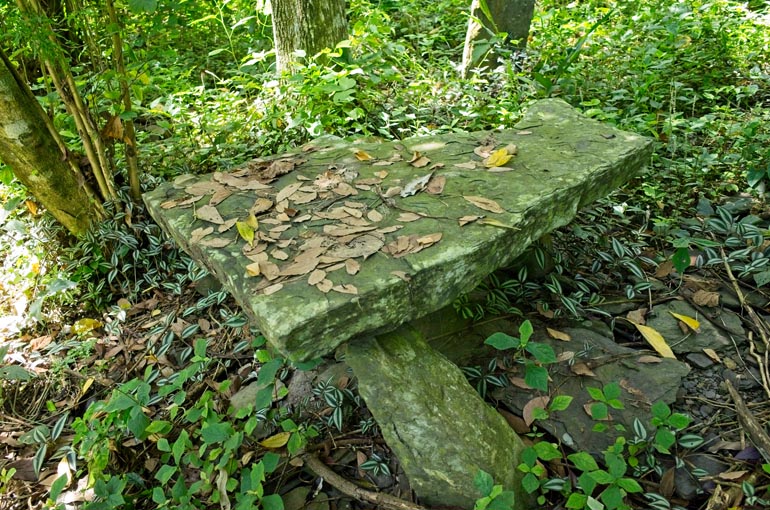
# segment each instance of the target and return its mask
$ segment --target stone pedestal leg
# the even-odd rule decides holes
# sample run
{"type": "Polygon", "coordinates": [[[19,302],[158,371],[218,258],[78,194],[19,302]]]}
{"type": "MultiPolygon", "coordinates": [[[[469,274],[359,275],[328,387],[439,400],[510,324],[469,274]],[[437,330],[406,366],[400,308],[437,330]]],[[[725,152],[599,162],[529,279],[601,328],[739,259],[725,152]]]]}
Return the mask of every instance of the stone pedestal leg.
{"type": "Polygon", "coordinates": [[[425,504],[433,506],[450,506],[470,509],[480,495],[473,484],[474,477],[481,468],[492,475],[496,483],[516,492],[516,509],[527,509],[530,499],[521,487],[520,480],[523,475],[517,468],[523,444],[503,418],[482,399],[468,383],[459,368],[429,346],[413,327],[406,325],[388,334],[352,342],[348,348],[346,360],[359,380],[359,390],[380,427],[385,440],[397,457],[414,490],[425,504]]]}

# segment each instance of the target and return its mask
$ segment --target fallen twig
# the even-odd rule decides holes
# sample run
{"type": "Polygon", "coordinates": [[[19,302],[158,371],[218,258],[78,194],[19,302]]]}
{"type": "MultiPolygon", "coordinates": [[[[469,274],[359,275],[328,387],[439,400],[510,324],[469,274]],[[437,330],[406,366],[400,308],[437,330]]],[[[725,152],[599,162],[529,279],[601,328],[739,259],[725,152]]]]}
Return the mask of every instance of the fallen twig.
{"type": "Polygon", "coordinates": [[[306,454],[301,457],[308,468],[335,488],[344,494],[353,498],[375,504],[377,508],[391,510],[428,510],[424,507],[416,504],[381,492],[375,492],[369,491],[344,478],[336,473],[319,459],[316,455],[310,454],[306,454]]]}
{"type": "Polygon", "coordinates": [[[729,379],[725,379],[725,383],[735,405],[735,409],[740,421],[754,444],[766,462],[770,462],[770,437],[764,430],[762,425],[751,412],[746,405],[743,399],[734,387],[729,379]]]}
{"type": "Polygon", "coordinates": [[[758,332],[764,345],[764,356],[760,356],[753,347],[753,339],[749,336],[749,342],[751,345],[750,352],[757,362],[759,366],[759,370],[762,381],[762,385],[768,397],[770,397],[770,377],[768,374],[768,359],[770,348],[770,340],[766,324],[762,320],[756,313],[752,306],[748,305],[744,295],[727,261],[727,258],[723,248],[720,248],[722,259],[728,276],[737,295],[742,308],[748,313],[758,332]]]}

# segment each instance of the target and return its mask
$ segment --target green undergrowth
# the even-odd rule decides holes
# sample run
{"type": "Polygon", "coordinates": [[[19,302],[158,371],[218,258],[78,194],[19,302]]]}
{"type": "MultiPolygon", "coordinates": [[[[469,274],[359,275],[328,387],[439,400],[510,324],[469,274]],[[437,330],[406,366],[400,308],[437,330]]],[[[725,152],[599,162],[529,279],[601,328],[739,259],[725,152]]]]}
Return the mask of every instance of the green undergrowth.
{"type": "MultiPolygon", "coordinates": [[[[248,1],[198,3],[176,11],[160,2],[158,11],[133,18],[128,56],[145,188],[180,173],[228,169],[253,157],[286,151],[321,135],[392,140],[410,136],[511,127],[529,102],[545,97],[561,97],[593,118],[654,138],[657,146],[648,173],[579,214],[577,221],[532,248],[531,263],[519,270],[496,273],[481,287],[455,304],[460,314],[478,319],[501,314],[550,313],[557,317],[608,316],[601,306],[608,296],[645,300],[653,290],[646,274],[670,260],[679,274],[722,264],[721,247],[738,278],[760,288],[770,283],[766,237],[768,226],[761,211],[738,213],[718,207],[728,195],[750,191],[758,198],[770,174],[770,23],[766,5],[727,1],[539,2],[526,54],[499,47],[500,66],[478,70],[462,81],[456,73],[465,31],[467,2],[418,0],[370,2],[350,1],[349,60],[343,59],[341,49],[330,51],[334,69],[308,61],[292,77],[274,78],[268,16],[248,1]]],[[[33,418],[48,429],[37,434],[36,469],[64,460],[64,475],[52,483],[50,500],[67,491],[68,475],[89,480],[96,496],[85,508],[283,507],[271,478],[320,433],[331,434],[353,428],[375,435],[374,422],[358,415],[362,402],[353,390],[320,383],[312,392],[328,412],[321,419],[304,421],[272,402],[273,392],[293,369],[264,349],[260,335],[245,328],[245,319],[227,307],[225,292],[213,292],[186,306],[146,333],[157,341],[147,356],[173,356],[180,368],[170,375],[155,367],[105,393],[83,411],[40,413],[33,418]],[[255,373],[248,375],[261,385],[260,404],[236,411],[228,406],[229,379],[203,384],[225,357],[194,321],[174,334],[170,325],[178,318],[191,318],[210,310],[227,331],[239,331],[234,353],[253,353],[255,373]]],[[[157,292],[177,296],[204,275],[136,205],[111,204],[107,220],[82,239],[69,242],[35,207],[6,169],[0,170],[2,279],[2,315],[19,317],[12,333],[42,331],[56,322],[68,323],[88,311],[110,318],[108,334],[119,335],[127,316],[119,300],[135,303],[157,292]]],[[[660,457],[696,446],[683,417],[659,405],[652,424],[637,424],[597,460],[580,452],[567,452],[542,437],[521,461],[527,487],[545,506],[562,504],[571,509],[623,509],[642,492],[633,479],[661,469],[660,457]],[[548,476],[543,464],[560,458],[569,465],[569,477],[548,476]]],[[[530,341],[525,325],[517,337],[502,333],[489,342],[526,365],[530,386],[546,390],[551,353],[530,341]]],[[[41,83],[34,87],[71,149],[80,150],[73,122],[41,83]]],[[[93,73],[81,79],[95,108],[109,108],[113,75],[93,73]]],[[[509,496],[486,475],[478,474],[479,508],[502,508],[509,496]]],[[[506,383],[494,364],[464,369],[481,394],[506,383]]],[[[592,392],[598,421],[603,409],[619,405],[614,386],[592,392]]],[[[383,452],[372,453],[360,468],[375,475],[390,470],[383,452]]],[[[644,504],[662,510],[673,506],[648,491],[644,504]]],[[[542,419],[570,404],[563,399],[542,410],[542,419]]],[[[743,492],[760,502],[763,495],[745,487],[743,492]]],[[[0,488],[10,481],[0,472],[0,488]]]]}

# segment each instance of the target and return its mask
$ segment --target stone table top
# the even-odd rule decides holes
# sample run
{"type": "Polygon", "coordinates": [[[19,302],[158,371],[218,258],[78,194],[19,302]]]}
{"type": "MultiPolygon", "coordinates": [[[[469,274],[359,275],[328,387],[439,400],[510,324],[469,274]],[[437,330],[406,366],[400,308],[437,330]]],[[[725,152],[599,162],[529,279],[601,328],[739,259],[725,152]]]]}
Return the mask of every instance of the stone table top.
{"type": "Polygon", "coordinates": [[[588,119],[559,99],[536,101],[512,130],[440,135],[385,143],[348,142],[337,139],[320,139],[294,152],[255,160],[235,169],[201,176],[186,175],[164,184],[143,196],[151,215],[195,260],[205,266],[236,299],[272,345],[291,360],[307,360],[327,354],[343,342],[359,335],[381,333],[441,308],[474,287],[491,272],[506,265],[543,234],[571,222],[578,209],[606,195],[640,171],[648,161],[653,147],[649,139],[588,119]]]}

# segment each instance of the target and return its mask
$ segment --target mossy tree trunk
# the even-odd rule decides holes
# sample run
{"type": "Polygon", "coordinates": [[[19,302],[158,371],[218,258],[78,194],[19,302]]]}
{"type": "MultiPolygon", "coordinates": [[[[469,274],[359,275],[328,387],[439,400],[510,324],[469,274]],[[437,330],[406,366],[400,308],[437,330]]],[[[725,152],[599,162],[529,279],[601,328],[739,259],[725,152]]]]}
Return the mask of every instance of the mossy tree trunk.
{"type": "Polygon", "coordinates": [[[497,57],[494,51],[494,47],[486,42],[499,34],[507,34],[505,40],[514,43],[515,47],[522,48],[526,46],[531,21],[534,11],[535,0],[472,0],[471,13],[468,24],[461,68],[462,74],[464,78],[470,69],[475,66],[486,65],[490,66],[495,64],[497,57]]]}
{"type": "Polygon", "coordinates": [[[272,0],[272,16],[274,43],[276,52],[276,69],[278,73],[290,70],[292,62],[297,60],[295,53],[298,49],[304,51],[307,57],[311,57],[326,48],[334,49],[339,42],[347,38],[346,4],[344,0],[272,0]]]}
{"type": "Polygon", "coordinates": [[[27,188],[32,195],[66,228],[75,235],[83,235],[93,220],[100,218],[102,211],[101,206],[76,165],[68,159],[66,151],[57,141],[46,116],[39,104],[5,55],[0,51],[0,160],[10,167],[14,174],[27,188]]]}

